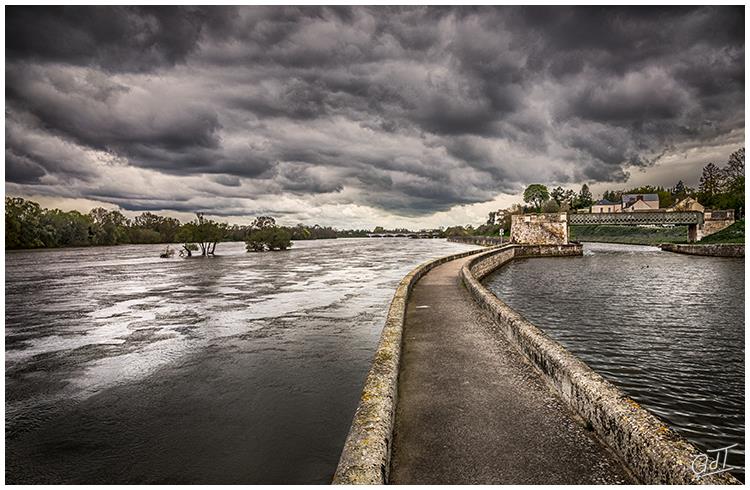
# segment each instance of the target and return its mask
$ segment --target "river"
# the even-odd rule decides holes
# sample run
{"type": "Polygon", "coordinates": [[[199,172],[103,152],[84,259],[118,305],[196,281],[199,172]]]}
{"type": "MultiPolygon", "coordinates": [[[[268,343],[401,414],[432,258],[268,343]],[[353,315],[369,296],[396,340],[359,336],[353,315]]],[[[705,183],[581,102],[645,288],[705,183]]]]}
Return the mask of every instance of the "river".
{"type": "MultiPolygon", "coordinates": [[[[583,258],[540,258],[515,260],[486,279],[486,284],[500,298],[583,360],[596,371],[617,385],[634,399],[667,422],[703,451],[739,444],[729,452],[728,465],[744,466],[745,391],[744,370],[744,259],[689,256],[665,252],[653,247],[586,243],[583,258]]],[[[744,471],[736,470],[734,474],[744,480],[744,471]]]]}
{"type": "Polygon", "coordinates": [[[158,259],[162,246],[141,245],[6,253],[5,335],[6,377],[6,483],[177,483],[328,483],[333,475],[396,285],[408,271],[428,259],[477,247],[436,240],[392,239],[341,239],[296,242],[290,251],[259,254],[245,253],[243,243],[221,243],[214,258],[158,259]]]}

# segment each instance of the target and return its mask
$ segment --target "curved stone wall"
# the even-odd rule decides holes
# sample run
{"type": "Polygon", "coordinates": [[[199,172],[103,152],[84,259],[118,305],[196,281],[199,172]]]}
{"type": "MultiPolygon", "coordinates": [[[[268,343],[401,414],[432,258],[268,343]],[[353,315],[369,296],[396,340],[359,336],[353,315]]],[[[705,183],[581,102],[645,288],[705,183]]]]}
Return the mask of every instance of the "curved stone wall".
{"type": "Polygon", "coordinates": [[[728,473],[715,474],[698,478],[692,468],[693,461],[701,454],[698,449],[596,372],[491,293],[480,281],[490,273],[514,258],[521,256],[566,255],[580,254],[580,250],[555,246],[529,247],[511,245],[477,255],[460,270],[464,283],[477,302],[489,313],[508,338],[525,356],[569,405],[621,459],[639,481],[645,484],[739,484],[740,482],[728,473]]]}
{"type": "Polygon", "coordinates": [[[484,248],[443,257],[420,265],[403,278],[395,293],[387,315],[385,325],[352,422],[333,480],[333,484],[383,484],[387,482],[389,469],[393,426],[397,399],[397,386],[401,352],[403,329],[408,298],[415,283],[432,268],[449,261],[482,252],[484,248]]]}
{"type": "Polygon", "coordinates": [[[703,245],[699,244],[692,245],[676,244],[661,244],[661,249],[665,251],[693,255],[742,258],[744,257],[744,244],[707,244],[703,245]]]}

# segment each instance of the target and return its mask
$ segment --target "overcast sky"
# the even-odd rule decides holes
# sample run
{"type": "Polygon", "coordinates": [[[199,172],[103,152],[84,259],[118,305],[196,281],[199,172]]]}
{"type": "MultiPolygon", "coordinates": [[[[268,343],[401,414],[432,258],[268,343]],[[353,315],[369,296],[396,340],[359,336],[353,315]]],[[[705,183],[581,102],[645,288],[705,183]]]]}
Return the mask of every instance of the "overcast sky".
{"type": "Polygon", "coordinates": [[[596,192],[645,184],[672,186],[680,178],[695,186],[702,166],[712,160],[722,165],[733,150],[744,145],[744,14],[742,6],[713,8],[408,7],[404,8],[170,7],[6,7],[6,194],[33,198],[45,205],[86,211],[101,204],[131,212],[153,211],[186,219],[197,210],[240,224],[259,214],[276,216],[284,225],[300,222],[347,227],[399,226],[420,227],[482,222],[488,211],[512,204],[530,182],[579,188],[586,181],[596,192]]]}

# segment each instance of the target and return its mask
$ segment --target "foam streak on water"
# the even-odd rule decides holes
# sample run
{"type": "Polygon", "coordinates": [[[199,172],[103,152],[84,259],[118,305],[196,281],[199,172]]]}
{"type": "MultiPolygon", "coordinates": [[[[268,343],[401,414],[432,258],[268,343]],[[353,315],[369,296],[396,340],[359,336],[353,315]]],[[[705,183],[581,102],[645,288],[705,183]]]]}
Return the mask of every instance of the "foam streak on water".
{"type": "Polygon", "coordinates": [[[290,251],[261,254],[245,253],[243,243],[220,243],[217,258],[158,259],[162,246],[129,246],[6,253],[6,478],[9,483],[328,483],[333,473],[396,285],[413,267],[427,260],[476,247],[435,240],[384,239],[344,239],[296,242],[290,251]]]}

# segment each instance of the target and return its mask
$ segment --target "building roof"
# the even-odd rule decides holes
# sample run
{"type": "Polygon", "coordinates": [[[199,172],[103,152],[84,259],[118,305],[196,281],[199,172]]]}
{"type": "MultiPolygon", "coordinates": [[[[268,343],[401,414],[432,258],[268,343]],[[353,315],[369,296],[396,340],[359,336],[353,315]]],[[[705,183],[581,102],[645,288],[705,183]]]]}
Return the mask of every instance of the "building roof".
{"type": "Polygon", "coordinates": [[[645,201],[659,201],[659,197],[658,194],[623,194],[622,199],[623,203],[625,203],[638,200],[639,198],[645,201]]]}
{"type": "Polygon", "coordinates": [[[634,204],[640,200],[646,203],[655,203],[657,208],[658,206],[659,208],[660,202],[658,194],[623,194],[622,197],[622,205],[624,209],[632,207],[634,204]]]}
{"type": "Polygon", "coordinates": [[[593,205],[615,205],[619,203],[612,202],[606,199],[602,199],[598,201],[593,205]]]}

